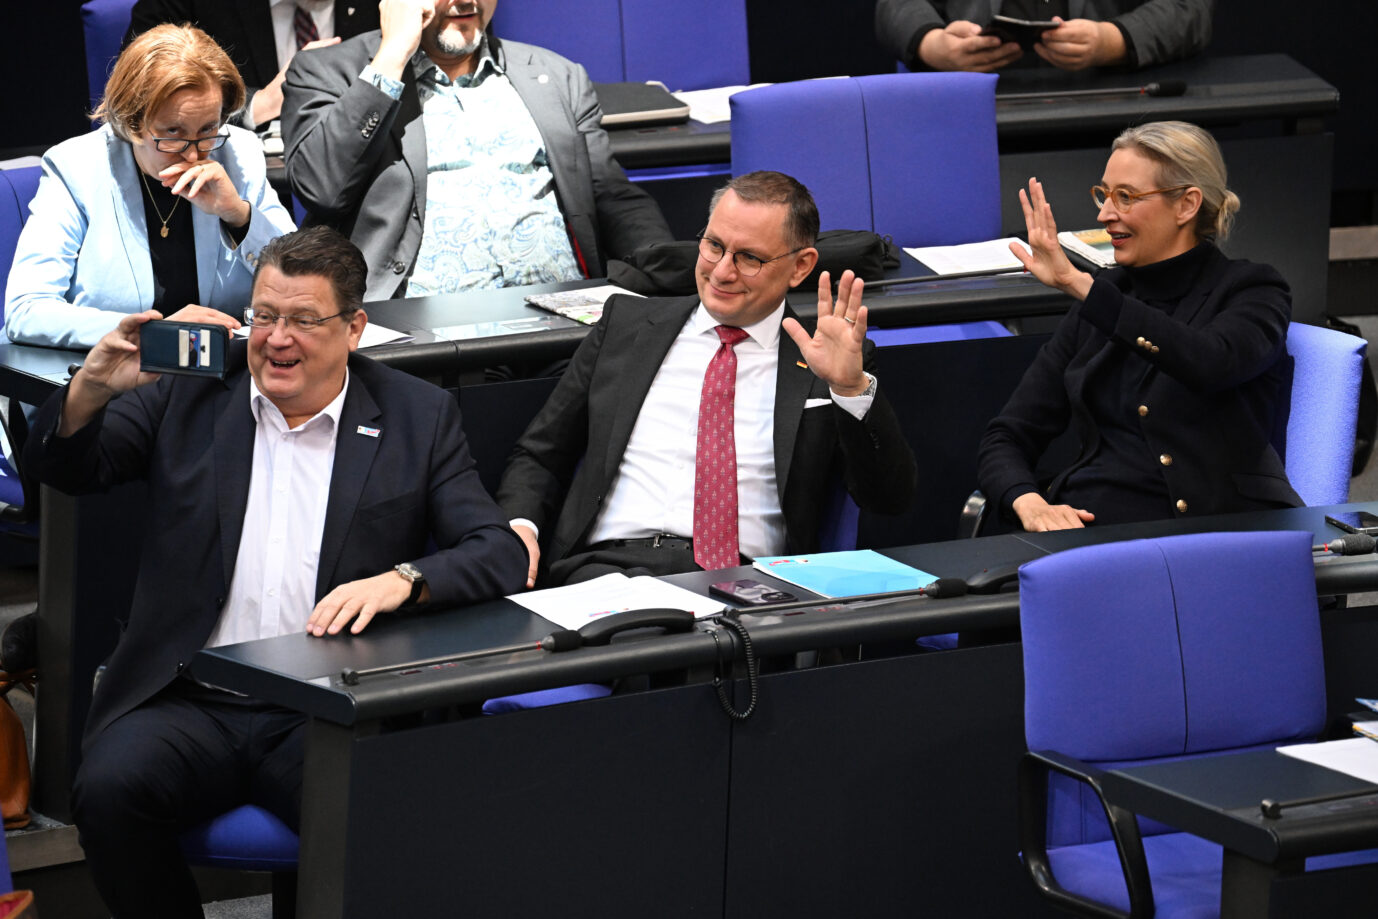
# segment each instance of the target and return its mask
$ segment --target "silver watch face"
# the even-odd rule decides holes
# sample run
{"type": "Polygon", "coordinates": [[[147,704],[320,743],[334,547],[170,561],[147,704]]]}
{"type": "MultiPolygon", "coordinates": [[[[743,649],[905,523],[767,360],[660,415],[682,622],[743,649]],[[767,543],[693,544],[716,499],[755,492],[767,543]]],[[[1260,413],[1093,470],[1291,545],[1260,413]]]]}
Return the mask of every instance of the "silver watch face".
{"type": "Polygon", "coordinates": [[[425,580],[420,570],[410,563],[403,563],[396,566],[395,570],[410,581],[425,580]]]}

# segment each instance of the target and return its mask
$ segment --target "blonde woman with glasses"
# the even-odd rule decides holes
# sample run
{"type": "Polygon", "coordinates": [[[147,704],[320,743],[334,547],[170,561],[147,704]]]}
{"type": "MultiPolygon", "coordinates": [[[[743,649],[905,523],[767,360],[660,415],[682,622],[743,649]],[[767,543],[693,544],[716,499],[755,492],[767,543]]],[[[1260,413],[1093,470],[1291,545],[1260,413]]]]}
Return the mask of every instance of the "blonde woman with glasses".
{"type": "Polygon", "coordinates": [[[1100,183],[1090,191],[1101,223],[1112,239],[1117,265],[1092,275],[1073,266],[1059,246],[1052,209],[1037,178],[1019,192],[1032,252],[1011,246],[1032,275],[1078,301],[1037,356],[1001,413],[990,422],[980,446],[980,486],[1002,515],[1030,532],[1301,505],[1270,442],[1280,402],[1287,397],[1291,366],[1284,347],[1292,302],[1286,281],[1271,267],[1226,257],[1216,246],[1226,236],[1240,200],[1226,186],[1226,170],[1217,144],[1205,130],[1183,122],[1156,122],[1128,129],[1116,139],[1100,183]],[[1070,427],[1076,435],[1076,459],[1057,469],[1038,468],[1048,444],[1070,427]]]}
{"type": "Polygon", "coordinates": [[[42,176],[10,270],[5,301],[5,329],[12,341],[72,348],[90,348],[125,315],[153,308],[173,319],[238,327],[236,316],[248,303],[257,251],[271,239],[295,228],[268,182],[262,149],[253,134],[225,123],[244,104],[245,84],[225,52],[199,28],[164,24],[138,36],[118,57],[94,118],[104,123],[100,129],[57,145],[44,155],[42,176]]]}

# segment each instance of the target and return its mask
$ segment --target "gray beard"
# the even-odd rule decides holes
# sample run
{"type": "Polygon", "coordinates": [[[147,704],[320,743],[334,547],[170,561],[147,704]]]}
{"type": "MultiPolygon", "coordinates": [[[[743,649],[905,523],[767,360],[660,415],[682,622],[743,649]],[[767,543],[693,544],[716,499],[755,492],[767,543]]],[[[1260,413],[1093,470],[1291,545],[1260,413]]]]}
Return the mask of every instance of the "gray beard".
{"type": "Polygon", "coordinates": [[[436,45],[439,51],[449,56],[456,57],[465,57],[477,51],[484,37],[484,32],[478,31],[471,42],[466,42],[451,35],[447,32],[442,32],[436,36],[436,45]]]}

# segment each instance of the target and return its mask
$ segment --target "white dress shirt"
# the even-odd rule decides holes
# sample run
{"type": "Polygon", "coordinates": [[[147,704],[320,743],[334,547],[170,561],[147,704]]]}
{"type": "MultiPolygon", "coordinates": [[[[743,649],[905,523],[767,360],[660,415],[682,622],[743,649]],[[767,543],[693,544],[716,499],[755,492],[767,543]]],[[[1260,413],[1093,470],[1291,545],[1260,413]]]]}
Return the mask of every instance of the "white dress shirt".
{"type": "MultiPolygon", "coordinates": [[[[721,342],[714,330],[718,324],[700,303],[677,336],[648,391],[604,507],[589,536],[590,544],[610,539],[647,537],[660,533],[692,536],[698,413],[704,375],[721,342]]],[[[748,337],[734,347],[737,363],[734,409],[734,433],[737,462],[739,550],[747,556],[774,555],[783,552],[785,531],[774,462],[774,411],[779,343],[784,302],[771,315],[744,329],[748,337]]],[[[870,408],[872,396],[844,397],[833,395],[833,400],[860,420],[870,408]]]]}
{"type": "Polygon", "coordinates": [[[303,631],[314,607],[319,556],[331,480],[339,420],[349,383],[348,370],[341,393],[317,415],[295,428],[289,428],[280,410],[250,381],[250,399],[256,425],[250,486],[235,566],[225,606],[206,646],[211,647],[303,631]]]}
{"type": "Polygon", "coordinates": [[[319,39],[327,39],[334,36],[334,0],[270,0],[276,52],[279,71],[286,68],[298,50],[294,22],[296,6],[301,6],[310,14],[316,26],[319,39]]]}

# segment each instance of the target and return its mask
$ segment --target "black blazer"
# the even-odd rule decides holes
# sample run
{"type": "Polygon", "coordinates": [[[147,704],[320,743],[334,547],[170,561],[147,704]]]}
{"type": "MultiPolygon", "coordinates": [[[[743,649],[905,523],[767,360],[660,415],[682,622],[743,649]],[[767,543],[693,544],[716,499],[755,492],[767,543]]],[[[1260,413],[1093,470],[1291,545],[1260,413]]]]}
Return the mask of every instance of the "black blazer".
{"type": "MultiPolygon", "coordinates": [[[[517,444],[498,490],[498,501],[508,518],[529,518],[541,529],[543,567],[582,549],[618,471],[636,419],[658,369],[700,299],[692,297],[656,299],[617,297],[610,299],[599,322],[583,342],[554,392],[517,444]]],[[[788,553],[816,550],[822,509],[833,482],[842,480],[861,508],[897,514],[910,504],[917,476],[914,458],[881,387],[866,417],[859,421],[830,401],[828,385],[799,363],[801,354],[791,338],[781,332],[775,407],[775,461],[788,553]],[[817,407],[804,408],[808,400],[819,400],[817,407]]],[[[868,341],[866,359],[869,371],[874,349],[868,341]]]]}
{"type": "MultiPolygon", "coordinates": [[[[122,481],[144,478],[150,483],[146,538],[128,622],[92,703],[85,736],[87,744],[100,730],[168,685],[207,641],[223,610],[238,552],[241,532],[250,483],[255,435],[244,343],[234,342],[227,357],[232,370],[225,382],[171,375],[116,398],[96,420],[66,440],[54,434],[66,391],[55,393],[40,410],[24,457],[38,480],[72,494],[102,491],[122,481]]],[[[402,562],[414,562],[427,578],[433,609],[473,602],[517,591],[525,584],[526,551],[480,483],[465,441],[455,400],[441,389],[356,354],[349,356],[350,383],[342,411],[318,565],[317,600],[341,583],[376,575],[402,562]]]]}
{"type": "MultiPolygon", "coordinates": [[[[273,80],[279,71],[269,0],[137,0],[132,9],[130,26],[122,44],[127,45],[135,36],[158,24],[190,22],[205,31],[221,45],[238,68],[250,95],[273,80]]],[[[378,3],[371,0],[335,0],[334,22],[335,34],[344,39],[380,28],[378,3]]]]}
{"type": "Polygon", "coordinates": [[[1280,404],[1290,392],[1291,361],[1285,349],[1291,302],[1286,282],[1269,266],[1229,259],[1210,244],[1200,274],[1171,316],[1123,293],[1130,287],[1130,274],[1120,267],[1100,272],[1086,301],[1072,309],[1040,351],[1001,413],[989,425],[981,442],[978,465],[981,488],[1007,514],[1014,497],[1039,489],[1056,504],[1060,485],[1095,454],[1100,437],[1085,394],[1099,367],[1112,360],[1132,361],[1144,369],[1136,391],[1141,407],[1136,420],[1154,457],[1170,456],[1170,465],[1158,464],[1170,497],[1162,518],[1302,505],[1271,442],[1280,404]],[[1080,443],[1077,460],[1041,490],[1033,469],[1049,442],[1071,425],[1080,443]]]}

